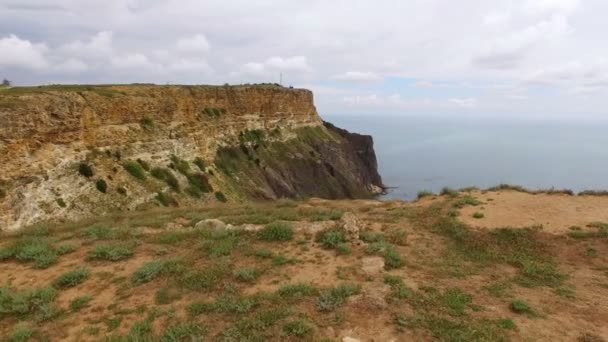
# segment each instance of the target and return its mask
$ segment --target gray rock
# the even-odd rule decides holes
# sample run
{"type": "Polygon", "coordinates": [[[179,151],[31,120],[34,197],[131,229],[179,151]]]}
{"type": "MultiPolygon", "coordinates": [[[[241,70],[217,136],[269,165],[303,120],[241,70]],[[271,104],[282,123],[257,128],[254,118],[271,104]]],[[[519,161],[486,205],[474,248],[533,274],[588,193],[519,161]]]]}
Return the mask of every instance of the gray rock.
{"type": "Polygon", "coordinates": [[[226,224],[222,221],[218,219],[206,219],[201,221],[200,221],[195,225],[195,229],[224,229],[226,228],[226,224]]]}
{"type": "Polygon", "coordinates": [[[361,222],[357,216],[351,212],[347,212],[343,214],[343,215],[340,221],[339,226],[346,232],[347,236],[350,241],[359,241],[359,233],[363,227],[361,222]]]}

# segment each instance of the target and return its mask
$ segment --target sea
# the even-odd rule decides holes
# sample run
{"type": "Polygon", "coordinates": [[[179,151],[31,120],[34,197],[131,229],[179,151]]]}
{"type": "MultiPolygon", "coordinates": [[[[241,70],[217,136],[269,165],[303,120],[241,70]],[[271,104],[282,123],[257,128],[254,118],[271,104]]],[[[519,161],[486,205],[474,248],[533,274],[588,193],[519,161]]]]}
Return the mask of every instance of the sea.
{"type": "Polygon", "coordinates": [[[443,187],[458,188],[473,186],[485,188],[504,183],[523,186],[530,189],[570,189],[577,192],[585,190],[608,190],[608,124],[565,122],[533,122],[513,120],[470,120],[400,116],[324,115],[324,119],[350,131],[373,136],[379,171],[388,190],[384,198],[413,200],[420,191],[440,191],[443,187]]]}

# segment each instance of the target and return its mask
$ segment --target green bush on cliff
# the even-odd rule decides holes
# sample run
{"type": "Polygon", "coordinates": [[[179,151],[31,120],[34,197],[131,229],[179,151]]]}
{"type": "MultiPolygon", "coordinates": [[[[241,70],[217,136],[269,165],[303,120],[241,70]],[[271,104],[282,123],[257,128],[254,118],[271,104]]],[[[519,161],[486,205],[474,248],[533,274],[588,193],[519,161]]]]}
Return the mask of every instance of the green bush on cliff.
{"type": "Polygon", "coordinates": [[[104,179],[100,179],[96,181],[96,187],[100,192],[105,193],[107,192],[107,184],[104,179]]]}
{"type": "Polygon", "coordinates": [[[225,195],[221,191],[217,191],[216,193],[215,191],[215,196],[218,201],[223,202],[227,202],[227,199],[225,195]]]}
{"type": "Polygon", "coordinates": [[[85,176],[83,177],[89,178],[93,176],[94,174],[93,170],[89,164],[83,162],[79,164],[79,171],[80,175],[85,176]]]}
{"type": "Polygon", "coordinates": [[[127,160],[122,163],[124,169],[131,175],[139,180],[144,181],[146,178],[145,171],[139,163],[135,161],[129,160],[127,160]]]}
{"type": "Polygon", "coordinates": [[[175,191],[180,193],[180,189],[179,182],[175,176],[169,169],[165,168],[162,168],[156,167],[151,170],[151,175],[156,178],[163,181],[168,185],[175,191]]]}
{"type": "Polygon", "coordinates": [[[188,192],[194,197],[200,197],[204,193],[208,193],[214,191],[209,183],[207,176],[202,173],[194,173],[192,174],[188,174],[187,176],[190,186],[188,192]]]}

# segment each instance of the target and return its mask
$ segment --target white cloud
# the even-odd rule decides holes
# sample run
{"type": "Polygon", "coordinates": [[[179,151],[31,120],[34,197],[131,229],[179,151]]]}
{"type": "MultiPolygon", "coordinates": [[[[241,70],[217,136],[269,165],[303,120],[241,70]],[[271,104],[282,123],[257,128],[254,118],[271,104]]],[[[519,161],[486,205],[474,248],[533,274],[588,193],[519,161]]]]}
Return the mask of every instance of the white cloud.
{"type": "Polygon", "coordinates": [[[568,14],[573,12],[578,9],[581,3],[581,0],[526,0],[523,6],[524,12],[531,15],[540,15],[550,13],[561,13],[568,14]]]}
{"type": "Polygon", "coordinates": [[[72,57],[79,57],[91,60],[96,60],[110,58],[114,55],[113,40],[113,32],[109,31],[100,31],[85,42],[78,40],[69,43],[59,48],[58,52],[64,55],[72,57]]]}
{"type": "Polygon", "coordinates": [[[126,55],[112,58],[111,63],[113,67],[124,69],[152,69],[157,68],[157,71],[160,71],[160,65],[151,62],[147,56],[143,54],[139,53],[132,53],[126,55]]]}
{"type": "Polygon", "coordinates": [[[457,107],[470,108],[476,107],[478,103],[477,99],[473,98],[452,98],[448,100],[449,104],[451,104],[457,106],[457,107]]]}
{"type": "Polygon", "coordinates": [[[176,45],[178,50],[182,52],[191,53],[205,53],[209,51],[210,45],[205,35],[201,34],[196,35],[191,37],[180,38],[176,45]]]}
{"type": "Polygon", "coordinates": [[[303,56],[285,57],[272,57],[263,62],[251,62],[244,64],[241,68],[242,73],[253,75],[264,75],[273,72],[281,71],[304,72],[308,72],[313,69],[308,65],[307,58],[303,56]]]}
{"type": "Polygon", "coordinates": [[[8,37],[0,38],[0,67],[15,67],[29,69],[45,69],[49,64],[45,56],[48,50],[47,46],[44,44],[36,44],[29,41],[21,39],[15,35],[9,35],[8,37]]]}
{"type": "Polygon", "coordinates": [[[343,74],[333,76],[332,79],[343,81],[367,82],[378,81],[382,79],[382,77],[375,73],[371,72],[349,71],[343,74]]]}
{"type": "Polygon", "coordinates": [[[514,68],[522,62],[533,47],[539,43],[557,36],[566,34],[571,32],[571,28],[565,16],[555,15],[548,20],[543,20],[523,29],[510,32],[505,35],[497,37],[485,51],[472,60],[475,65],[492,69],[507,69],[514,68]]]}
{"type": "Polygon", "coordinates": [[[65,61],[55,66],[55,70],[62,72],[73,73],[77,73],[86,71],[88,68],[87,64],[82,61],[78,59],[72,58],[70,58],[65,61]]]}

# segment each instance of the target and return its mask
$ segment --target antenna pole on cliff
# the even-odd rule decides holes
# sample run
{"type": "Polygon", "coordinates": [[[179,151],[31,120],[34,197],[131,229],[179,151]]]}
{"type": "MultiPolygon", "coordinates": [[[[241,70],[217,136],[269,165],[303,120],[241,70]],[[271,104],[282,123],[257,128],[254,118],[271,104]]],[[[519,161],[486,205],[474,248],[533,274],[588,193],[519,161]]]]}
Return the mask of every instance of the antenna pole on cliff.
{"type": "Polygon", "coordinates": [[[282,71],[280,74],[280,80],[279,84],[282,85],[282,71]]]}

